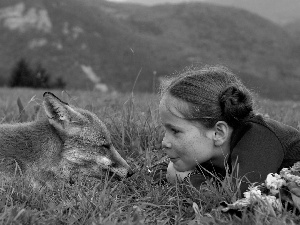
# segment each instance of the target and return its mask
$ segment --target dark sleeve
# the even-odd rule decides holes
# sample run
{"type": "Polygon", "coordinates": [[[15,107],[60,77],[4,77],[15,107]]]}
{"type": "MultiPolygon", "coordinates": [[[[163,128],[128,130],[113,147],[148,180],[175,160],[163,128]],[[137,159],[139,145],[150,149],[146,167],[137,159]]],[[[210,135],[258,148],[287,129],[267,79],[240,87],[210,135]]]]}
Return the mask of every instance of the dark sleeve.
{"type": "Polygon", "coordinates": [[[192,175],[187,179],[183,181],[187,184],[190,184],[198,190],[199,190],[201,185],[206,182],[206,181],[208,177],[204,176],[201,174],[196,174],[192,175]]]}
{"type": "Polygon", "coordinates": [[[275,134],[265,127],[257,124],[252,124],[251,128],[244,134],[233,149],[230,156],[233,175],[242,178],[242,182],[240,188],[241,194],[245,192],[248,189],[249,183],[258,182],[263,182],[266,178],[269,173],[276,173],[278,169],[279,169],[284,157],[284,153],[281,144],[275,134]]]}

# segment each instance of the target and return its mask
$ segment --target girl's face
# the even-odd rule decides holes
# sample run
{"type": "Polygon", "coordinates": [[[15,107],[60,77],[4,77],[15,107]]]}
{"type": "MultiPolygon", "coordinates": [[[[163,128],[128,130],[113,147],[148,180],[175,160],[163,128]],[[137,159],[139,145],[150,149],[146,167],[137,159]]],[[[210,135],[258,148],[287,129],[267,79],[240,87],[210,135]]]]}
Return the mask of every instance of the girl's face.
{"type": "Polygon", "coordinates": [[[167,154],[173,163],[176,170],[181,172],[194,169],[197,165],[209,160],[213,160],[218,155],[215,148],[213,139],[214,131],[213,129],[208,129],[201,125],[201,124],[194,121],[190,121],[182,118],[182,114],[176,110],[176,106],[185,106],[187,107],[186,103],[176,99],[168,94],[165,94],[161,100],[159,107],[160,115],[162,123],[165,128],[165,135],[162,144],[167,154]]]}

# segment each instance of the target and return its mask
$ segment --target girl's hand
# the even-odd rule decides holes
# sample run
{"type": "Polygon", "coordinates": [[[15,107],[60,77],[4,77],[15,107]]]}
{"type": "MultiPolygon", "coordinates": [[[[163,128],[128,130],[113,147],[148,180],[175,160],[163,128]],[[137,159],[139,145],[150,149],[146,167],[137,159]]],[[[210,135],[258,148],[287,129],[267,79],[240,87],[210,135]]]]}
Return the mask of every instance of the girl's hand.
{"type": "Polygon", "coordinates": [[[170,160],[167,170],[167,173],[166,178],[168,182],[172,184],[181,183],[188,185],[192,185],[194,188],[199,189],[202,184],[206,181],[208,177],[203,176],[205,175],[200,174],[198,170],[197,169],[188,171],[182,172],[177,171],[173,166],[173,164],[170,160]]]}
{"type": "Polygon", "coordinates": [[[193,171],[193,170],[182,172],[177,171],[173,166],[173,163],[170,161],[168,165],[166,177],[167,181],[172,184],[181,183],[183,182],[185,178],[189,177],[189,176],[193,171]]]}
{"type": "Polygon", "coordinates": [[[207,179],[204,175],[200,174],[199,173],[196,169],[194,170],[182,172],[177,171],[173,166],[173,164],[167,156],[166,156],[161,159],[148,168],[148,170],[152,178],[152,182],[150,182],[154,185],[162,184],[163,185],[169,183],[171,184],[182,183],[189,185],[190,184],[198,189],[206,180],[207,179]]]}

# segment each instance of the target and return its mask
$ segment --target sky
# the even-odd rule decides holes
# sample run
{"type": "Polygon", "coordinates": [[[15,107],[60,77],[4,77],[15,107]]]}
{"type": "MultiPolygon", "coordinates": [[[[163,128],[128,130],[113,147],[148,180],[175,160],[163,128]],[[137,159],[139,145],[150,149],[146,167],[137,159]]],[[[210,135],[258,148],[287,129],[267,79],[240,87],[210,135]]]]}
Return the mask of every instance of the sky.
{"type": "MultiPolygon", "coordinates": [[[[145,4],[150,5],[162,3],[174,3],[183,2],[196,1],[194,0],[108,0],[106,1],[119,2],[131,2],[145,4]]],[[[202,1],[200,0],[195,0],[198,1],[202,1]]]]}
{"type": "Polygon", "coordinates": [[[126,0],[109,0],[107,1],[116,2],[126,2],[126,0]]]}

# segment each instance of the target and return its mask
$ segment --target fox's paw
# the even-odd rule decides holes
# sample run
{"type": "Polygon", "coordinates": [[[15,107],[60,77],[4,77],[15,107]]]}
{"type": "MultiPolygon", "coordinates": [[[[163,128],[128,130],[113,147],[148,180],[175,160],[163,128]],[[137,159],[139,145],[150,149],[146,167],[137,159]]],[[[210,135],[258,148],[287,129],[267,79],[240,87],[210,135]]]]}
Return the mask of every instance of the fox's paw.
{"type": "Polygon", "coordinates": [[[58,182],[59,180],[52,171],[40,171],[39,173],[32,175],[34,174],[27,174],[27,177],[29,181],[30,186],[35,190],[41,192],[46,189],[51,191],[56,190],[60,182],[58,182]]]}

